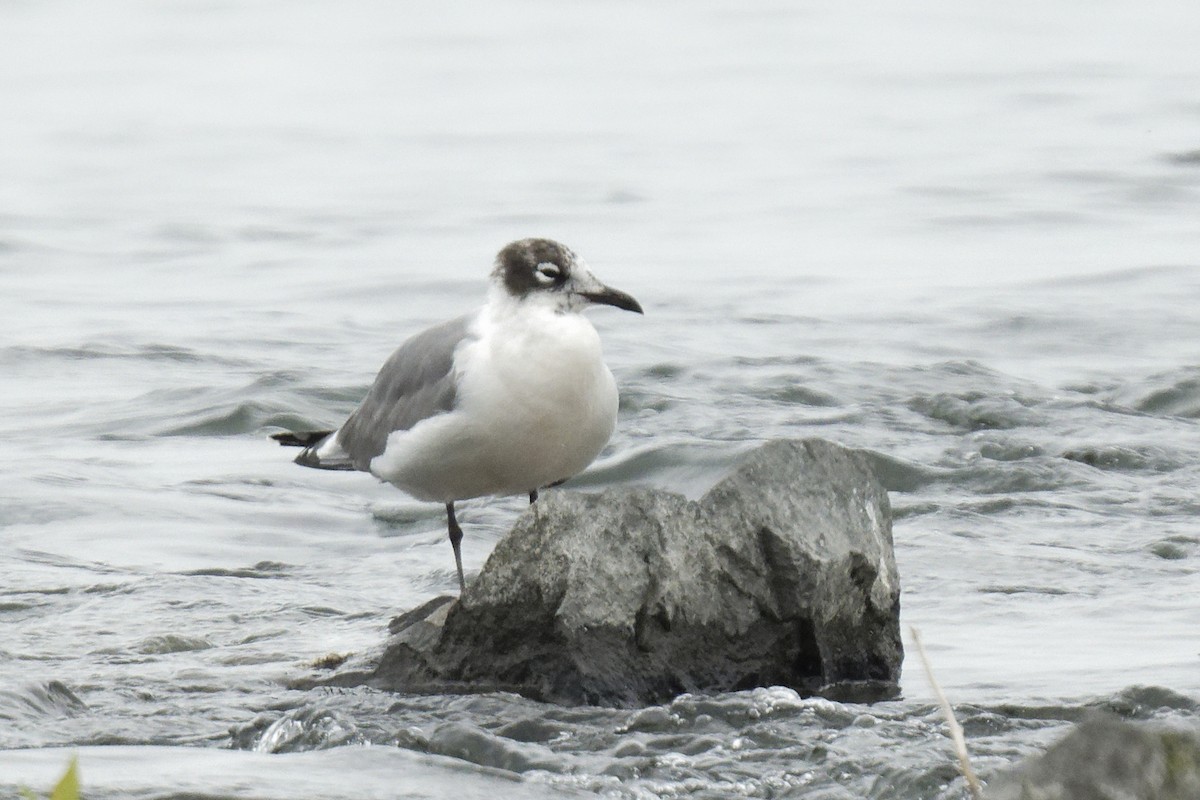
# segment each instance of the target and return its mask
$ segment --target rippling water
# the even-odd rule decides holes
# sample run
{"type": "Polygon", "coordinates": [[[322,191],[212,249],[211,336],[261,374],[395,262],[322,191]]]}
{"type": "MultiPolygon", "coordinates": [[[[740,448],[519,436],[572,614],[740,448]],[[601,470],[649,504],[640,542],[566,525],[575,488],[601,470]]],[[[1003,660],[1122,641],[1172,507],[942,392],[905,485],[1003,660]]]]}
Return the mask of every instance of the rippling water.
{"type": "MultiPolygon", "coordinates": [[[[919,626],[985,776],[1046,744],[1092,707],[1195,725],[1200,717],[1200,528],[1200,114],[1195,11],[1186,3],[1008,4],[1003,7],[600,3],[567,8],[534,1],[411,8],[373,2],[336,13],[318,4],[0,4],[0,435],[0,787],[47,787],[76,750],[89,797],[361,797],[490,796],[957,798],[962,792],[929,690],[911,661],[898,700],[869,707],[801,697],[779,688],[677,701],[638,711],[548,707],[509,695],[415,697],[288,688],[328,658],[378,646],[391,615],[456,586],[440,513],[362,475],[303,471],[264,437],[276,429],[337,423],[358,401],[383,358],[408,334],[477,303],[494,250],[520,235],[554,235],[579,250],[602,278],[640,298],[646,317],[594,312],[623,394],[618,435],[575,490],[635,482],[699,494],[759,440],[816,435],[871,451],[892,496],[905,623],[919,626]]],[[[465,504],[465,567],[475,571],[523,508],[519,499],[465,504]]]]}

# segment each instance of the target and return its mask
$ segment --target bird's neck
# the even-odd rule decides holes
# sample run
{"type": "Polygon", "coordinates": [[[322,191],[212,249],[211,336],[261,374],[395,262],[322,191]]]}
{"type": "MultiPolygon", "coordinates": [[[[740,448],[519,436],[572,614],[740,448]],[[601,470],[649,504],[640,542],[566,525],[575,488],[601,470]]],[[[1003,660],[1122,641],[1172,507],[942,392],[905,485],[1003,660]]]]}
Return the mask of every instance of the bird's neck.
{"type": "Polygon", "coordinates": [[[571,307],[568,296],[546,292],[534,292],[521,297],[515,296],[507,291],[505,287],[494,285],[489,290],[487,303],[483,313],[499,323],[504,319],[534,321],[548,316],[569,314],[577,315],[578,309],[571,307]]]}
{"type": "Polygon", "coordinates": [[[537,352],[547,353],[554,350],[581,351],[592,357],[598,357],[600,348],[598,336],[590,321],[581,313],[562,307],[550,293],[539,293],[521,298],[493,290],[479,316],[480,328],[494,335],[494,346],[502,348],[530,347],[537,352]]]}

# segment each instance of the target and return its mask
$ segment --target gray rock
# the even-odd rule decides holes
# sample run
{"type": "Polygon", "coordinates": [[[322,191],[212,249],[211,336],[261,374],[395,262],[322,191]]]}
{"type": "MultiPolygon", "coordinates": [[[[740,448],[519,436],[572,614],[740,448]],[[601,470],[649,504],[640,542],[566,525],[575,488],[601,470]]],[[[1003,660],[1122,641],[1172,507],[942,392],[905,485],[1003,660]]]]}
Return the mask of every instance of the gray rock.
{"type": "Polygon", "coordinates": [[[1200,797],[1200,736],[1193,732],[1172,730],[1149,723],[1131,723],[1103,714],[1081,723],[1045,753],[1027,760],[1014,769],[989,782],[986,800],[1195,800],[1200,797]]]}
{"type": "Polygon", "coordinates": [[[773,441],[752,452],[698,502],[657,490],[617,488],[598,494],[548,491],[503,540],[456,604],[440,598],[393,621],[393,635],[372,671],[338,675],[335,684],[365,682],[380,688],[408,692],[509,690],[552,703],[631,706],[660,702],[687,691],[712,692],[781,684],[805,693],[825,691],[867,699],[894,694],[903,655],[899,629],[899,582],[892,550],[890,505],[864,456],[823,440],[773,441]]]}

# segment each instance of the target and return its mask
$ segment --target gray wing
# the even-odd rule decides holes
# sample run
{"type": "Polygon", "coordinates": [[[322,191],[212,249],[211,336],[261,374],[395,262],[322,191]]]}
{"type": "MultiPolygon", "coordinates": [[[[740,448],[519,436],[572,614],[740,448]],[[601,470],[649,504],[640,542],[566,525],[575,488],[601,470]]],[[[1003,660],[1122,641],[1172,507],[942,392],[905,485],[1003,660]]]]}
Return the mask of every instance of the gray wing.
{"type": "Polygon", "coordinates": [[[384,451],[388,435],[393,431],[409,429],[422,420],[452,410],[456,399],[455,377],[452,369],[455,350],[469,335],[469,327],[476,314],[468,314],[433,327],[407,340],[385,362],[366,397],[338,432],[338,442],[358,470],[368,471],[371,460],[384,451]]]}

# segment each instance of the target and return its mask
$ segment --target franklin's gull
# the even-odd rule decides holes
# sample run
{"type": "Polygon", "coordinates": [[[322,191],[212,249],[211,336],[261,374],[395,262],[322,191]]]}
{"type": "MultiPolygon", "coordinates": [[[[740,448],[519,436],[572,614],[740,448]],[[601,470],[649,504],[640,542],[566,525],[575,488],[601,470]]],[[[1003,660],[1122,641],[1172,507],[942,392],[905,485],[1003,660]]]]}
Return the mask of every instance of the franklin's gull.
{"type": "Polygon", "coordinates": [[[619,396],[613,376],[603,359],[597,331],[581,312],[594,303],[642,313],[641,305],[630,295],[602,284],[572,250],[552,240],[533,238],[510,243],[497,255],[486,304],[476,311],[429,328],[407,340],[386,361],[362,403],[338,430],[274,434],[280,444],[304,447],[295,463],[318,469],[365,471],[419,499],[444,503],[461,591],[465,587],[460,548],[463,534],[455,516],[454,502],[489,495],[528,494],[531,505],[537,500],[538,490],[565,481],[587,467],[607,443],[615,427],[619,396]]]}

